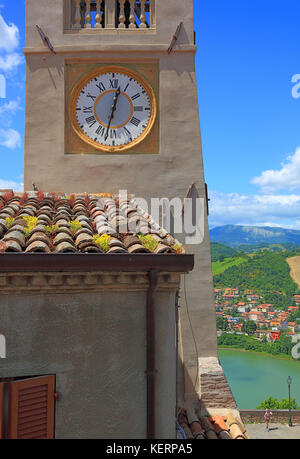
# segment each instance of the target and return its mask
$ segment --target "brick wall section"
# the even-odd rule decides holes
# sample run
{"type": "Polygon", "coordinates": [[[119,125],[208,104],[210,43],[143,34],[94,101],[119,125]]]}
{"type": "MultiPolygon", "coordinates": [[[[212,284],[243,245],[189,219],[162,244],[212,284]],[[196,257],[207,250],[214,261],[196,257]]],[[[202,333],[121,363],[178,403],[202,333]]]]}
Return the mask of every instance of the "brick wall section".
{"type": "MultiPolygon", "coordinates": [[[[264,416],[265,410],[240,410],[240,414],[242,419],[245,424],[254,423],[264,423],[264,416]]],[[[270,410],[273,414],[271,418],[271,423],[282,423],[280,422],[288,423],[289,419],[289,410],[270,410]]],[[[292,410],[291,415],[292,413],[292,423],[300,424],[300,410],[292,410]]]]}
{"type": "Polygon", "coordinates": [[[222,368],[217,358],[212,357],[210,358],[200,358],[199,361],[200,381],[201,387],[201,401],[205,407],[212,408],[222,408],[237,409],[237,406],[230,388],[222,368]]]}

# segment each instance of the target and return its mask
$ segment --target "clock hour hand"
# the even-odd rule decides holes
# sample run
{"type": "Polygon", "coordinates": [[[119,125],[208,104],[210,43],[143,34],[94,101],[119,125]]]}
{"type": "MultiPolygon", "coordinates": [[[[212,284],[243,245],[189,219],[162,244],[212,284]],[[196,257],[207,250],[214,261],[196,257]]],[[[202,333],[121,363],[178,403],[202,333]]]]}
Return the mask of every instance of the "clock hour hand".
{"type": "Polygon", "coordinates": [[[111,112],[109,117],[108,124],[105,136],[105,141],[107,140],[111,123],[114,117],[114,116],[116,109],[118,99],[120,95],[120,87],[119,87],[114,97],[113,102],[111,109],[111,112]]]}

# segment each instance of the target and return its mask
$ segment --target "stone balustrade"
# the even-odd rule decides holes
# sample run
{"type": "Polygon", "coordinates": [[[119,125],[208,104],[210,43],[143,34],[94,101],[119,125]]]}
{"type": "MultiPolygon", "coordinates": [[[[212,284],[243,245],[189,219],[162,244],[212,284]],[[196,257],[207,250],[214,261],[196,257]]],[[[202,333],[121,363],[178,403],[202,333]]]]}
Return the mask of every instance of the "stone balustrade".
{"type": "Polygon", "coordinates": [[[142,30],[154,28],[154,16],[155,0],[71,0],[71,25],[70,29],[75,30],[91,30],[96,31],[100,29],[113,29],[142,30]]]}

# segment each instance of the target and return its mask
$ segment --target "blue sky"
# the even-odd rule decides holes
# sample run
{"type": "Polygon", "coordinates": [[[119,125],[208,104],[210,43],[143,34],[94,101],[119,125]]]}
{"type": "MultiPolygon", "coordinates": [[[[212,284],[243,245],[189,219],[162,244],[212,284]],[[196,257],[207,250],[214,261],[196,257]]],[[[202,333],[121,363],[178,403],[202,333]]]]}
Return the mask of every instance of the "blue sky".
{"type": "MultiPolygon", "coordinates": [[[[298,80],[292,81],[293,75],[300,75],[300,37],[299,32],[300,0],[220,0],[211,1],[195,0],[195,25],[198,50],[196,60],[199,106],[206,180],[208,184],[210,197],[210,226],[218,226],[224,224],[275,225],[300,229],[300,98],[293,97],[292,90],[298,80]]],[[[6,98],[0,98],[0,188],[22,189],[25,87],[25,61],[22,55],[25,37],[24,17],[24,1],[19,1],[17,9],[11,1],[1,0],[0,11],[0,75],[4,75],[7,83],[6,98]]],[[[294,96],[300,94],[294,88],[294,96]]]]}

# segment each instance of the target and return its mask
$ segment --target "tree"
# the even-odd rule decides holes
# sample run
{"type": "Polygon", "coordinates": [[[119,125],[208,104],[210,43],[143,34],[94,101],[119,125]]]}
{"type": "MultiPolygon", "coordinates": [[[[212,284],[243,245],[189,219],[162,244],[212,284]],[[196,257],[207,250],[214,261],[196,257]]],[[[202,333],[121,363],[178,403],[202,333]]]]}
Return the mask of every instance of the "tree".
{"type": "Polygon", "coordinates": [[[243,325],[242,330],[245,333],[251,334],[255,333],[255,332],[257,328],[256,323],[252,320],[247,320],[249,321],[245,321],[243,325]]]}
{"type": "MultiPolygon", "coordinates": [[[[289,400],[284,398],[280,401],[280,409],[289,409],[289,400]]],[[[291,408],[292,409],[298,409],[299,407],[297,405],[295,398],[291,398],[290,402],[291,408]]]]}
{"type": "MultiPolygon", "coordinates": [[[[288,400],[284,398],[280,401],[276,398],[271,397],[270,395],[268,398],[259,404],[256,408],[257,409],[289,409],[289,402],[288,400]]],[[[291,409],[299,409],[299,408],[295,399],[296,398],[291,398],[291,409]]]]}
{"type": "Polygon", "coordinates": [[[277,398],[272,398],[274,397],[270,396],[268,398],[259,404],[256,408],[257,409],[279,409],[280,402],[279,402],[277,398]]]}
{"type": "Polygon", "coordinates": [[[217,329],[220,330],[228,330],[229,327],[227,319],[223,317],[217,317],[216,320],[217,329]]]}

